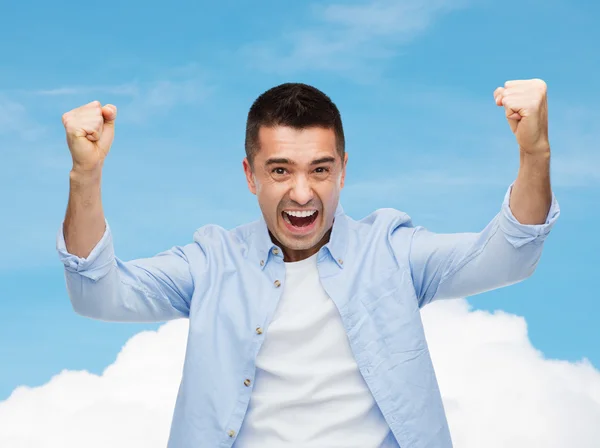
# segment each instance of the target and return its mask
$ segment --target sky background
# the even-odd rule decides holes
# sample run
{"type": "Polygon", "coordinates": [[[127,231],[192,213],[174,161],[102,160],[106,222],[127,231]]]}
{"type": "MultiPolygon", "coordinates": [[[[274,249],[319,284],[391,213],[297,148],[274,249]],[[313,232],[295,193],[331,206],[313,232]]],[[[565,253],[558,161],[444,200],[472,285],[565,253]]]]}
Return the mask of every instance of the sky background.
{"type": "Polygon", "coordinates": [[[245,183],[242,169],[245,118],[252,101],[265,90],[283,82],[307,82],[326,92],[341,109],[349,156],[346,186],[341,200],[346,212],[358,220],[380,207],[392,207],[409,213],[414,223],[438,232],[480,231],[493,218],[518,170],[518,148],[501,109],[494,104],[493,90],[511,79],[543,78],[548,85],[553,188],[561,208],[561,216],[548,239],[537,272],[525,282],[468,299],[471,309],[518,316],[524,324],[524,339],[540,357],[577,363],[586,359],[595,375],[600,364],[599,297],[597,286],[600,244],[597,224],[600,220],[599,77],[600,5],[585,1],[537,0],[495,2],[465,0],[289,2],[239,0],[235,2],[137,2],[84,5],[80,2],[9,2],[0,9],[0,245],[0,406],[18,386],[40,387],[65,370],[101,375],[133,336],[161,325],[103,323],[81,317],[72,312],[54,242],[66,209],[71,162],[61,121],[62,113],[94,100],[119,107],[115,141],[103,169],[104,211],[113,231],[117,255],[123,259],[151,256],[173,246],[189,243],[196,228],[211,222],[229,228],[258,218],[260,211],[245,183]]]}

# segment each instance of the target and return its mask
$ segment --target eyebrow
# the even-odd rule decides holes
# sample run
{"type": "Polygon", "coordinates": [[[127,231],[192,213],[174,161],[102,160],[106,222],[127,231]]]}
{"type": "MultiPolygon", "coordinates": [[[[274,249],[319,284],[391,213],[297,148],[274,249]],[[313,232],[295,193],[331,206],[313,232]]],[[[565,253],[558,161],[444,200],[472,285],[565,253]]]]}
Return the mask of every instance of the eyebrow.
{"type": "MultiPolygon", "coordinates": [[[[295,165],[295,163],[289,159],[285,158],[271,158],[266,161],[265,166],[276,164],[282,164],[295,165]]],[[[313,160],[309,165],[317,165],[327,163],[335,163],[335,158],[330,156],[326,156],[319,159],[313,160]]]]}

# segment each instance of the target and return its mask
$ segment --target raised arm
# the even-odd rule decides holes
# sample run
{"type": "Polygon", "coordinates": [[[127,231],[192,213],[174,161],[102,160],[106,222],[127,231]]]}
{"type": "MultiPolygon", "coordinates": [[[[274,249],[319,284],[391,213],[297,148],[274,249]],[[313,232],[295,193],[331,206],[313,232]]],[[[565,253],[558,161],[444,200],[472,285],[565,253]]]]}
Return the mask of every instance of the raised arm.
{"type": "Polygon", "coordinates": [[[153,257],[124,262],[115,256],[111,230],[103,212],[101,196],[102,166],[113,142],[116,108],[111,105],[101,106],[99,102],[92,102],[62,115],[68,143],[74,164],[70,174],[70,188],[66,216],[57,235],[57,250],[61,261],[64,265],[67,290],[74,309],[77,313],[91,318],[108,321],[155,322],[188,316],[190,303],[194,288],[190,265],[192,260],[197,270],[201,273],[206,263],[203,252],[195,245],[172,248],[153,257]]]}
{"type": "Polygon", "coordinates": [[[86,258],[105,233],[105,218],[101,198],[101,180],[103,164],[112,144],[114,137],[114,125],[117,111],[115,106],[109,105],[102,107],[100,103],[96,101],[64,113],[62,120],[65,128],[68,146],[71,153],[73,165],[70,174],[70,188],[66,214],[63,225],[64,235],[67,250],[78,257],[86,258]]]}
{"type": "Polygon", "coordinates": [[[544,241],[561,212],[550,185],[550,148],[548,137],[546,86],[542,80],[510,81],[493,93],[497,106],[504,106],[506,117],[519,145],[520,159],[520,168],[516,179],[507,192],[499,214],[480,233],[437,234],[420,227],[414,228],[409,238],[405,230],[397,232],[397,247],[405,247],[408,240],[410,266],[416,293],[421,306],[438,299],[466,297],[522,281],[534,272],[540,259],[544,241]]]}
{"type": "Polygon", "coordinates": [[[561,212],[556,198],[552,195],[552,205],[543,223],[534,225],[520,223],[511,212],[510,199],[514,184],[509,187],[502,204],[501,210],[481,232],[444,234],[432,232],[422,227],[413,228],[411,236],[406,235],[406,229],[397,232],[392,241],[397,243],[399,249],[408,245],[410,266],[416,293],[421,307],[434,300],[460,298],[471,296],[519,282],[531,276],[539,263],[545,240],[561,212]]]}

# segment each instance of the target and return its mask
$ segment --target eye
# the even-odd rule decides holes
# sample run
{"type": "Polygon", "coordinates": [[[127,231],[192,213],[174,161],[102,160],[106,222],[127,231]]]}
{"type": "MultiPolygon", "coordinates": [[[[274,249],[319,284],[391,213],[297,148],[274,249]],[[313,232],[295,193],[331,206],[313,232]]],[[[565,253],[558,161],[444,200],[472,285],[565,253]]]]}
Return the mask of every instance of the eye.
{"type": "Polygon", "coordinates": [[[319,167],[315,169],[315,171],[317,174],[321,174],[328,173],[330,171],[329,168],[325,167],[319,167]]]}
{"type": "Polygon", "coordinates": [[[284,175],[286,172],[285,168],[281,167],[277,167],[272,170],[272,173],[279,175],[284,175]]]}

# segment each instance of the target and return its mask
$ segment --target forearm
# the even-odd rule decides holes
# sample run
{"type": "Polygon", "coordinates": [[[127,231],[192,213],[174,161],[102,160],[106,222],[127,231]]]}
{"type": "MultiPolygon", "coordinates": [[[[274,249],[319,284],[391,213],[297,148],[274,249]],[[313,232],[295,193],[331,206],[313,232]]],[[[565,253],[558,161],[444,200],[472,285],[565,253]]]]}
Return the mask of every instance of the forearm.
{"type": "Polygon", "coordinates": [[[520,168],[518,174],[511,191],[509,206],[514,216],[520,223],[528,225],[536,225],[545,223],[551,205],[552,195],[550,176],[550,150],[536,155],[527,154],[521,150],[520,161],[520,168]]]}
{"type": "Polygon", "coordinates": [[[101,170],[84,173],[73,170],[70,173],[70,189],[66,215],[64,221],[63,232],[67,250],[72,254],[85,259],[101,239],[105,231],[105,218],[101,198],[101,170]]]}

